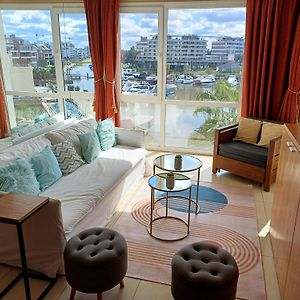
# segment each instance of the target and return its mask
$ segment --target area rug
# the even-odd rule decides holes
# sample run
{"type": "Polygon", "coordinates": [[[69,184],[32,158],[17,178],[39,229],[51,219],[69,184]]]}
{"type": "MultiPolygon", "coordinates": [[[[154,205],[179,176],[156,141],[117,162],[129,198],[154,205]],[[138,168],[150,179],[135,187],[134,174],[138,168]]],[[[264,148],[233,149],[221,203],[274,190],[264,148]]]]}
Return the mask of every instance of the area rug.
{"type": "MultiPolygon", "coordinates": [[[[196,215],[192,213],[191,217],[190,234],[185,238],[179,241],[169,242],[158,240],[150,236],[147,230],[150,217],[150,189],[146,180],[138,189],[131,201],[112,227],[122,234],[127,241],[129,262],[126,276],[166,284],[171,284],[171,261],[175,252],[187,244],[199,241],[203,241],[215,244],[230,252],[234,257],[238,265],[240,273],[237,290],[237,297],[243,299],[266,299],[259,241],[257,230],[255,205],[251,186],[241,187],[200,182],[200,207],[206,201],[201,198],[201,191],[203,187],[214,190],[224,195],[228,202],[217,210],[196,215]]],[[[170,236],[186,231],[185,227],[175,222],[171,220],[163,220],[155,225],[156,229],[170,236]]],[[[155,216],[161,215],[165,212],[163,203],[157,203],[154,212],[155,216]]],[[[187,215],[186,212],[173,208],[169,210],[172,215],[183,218],[187,215]]]]}

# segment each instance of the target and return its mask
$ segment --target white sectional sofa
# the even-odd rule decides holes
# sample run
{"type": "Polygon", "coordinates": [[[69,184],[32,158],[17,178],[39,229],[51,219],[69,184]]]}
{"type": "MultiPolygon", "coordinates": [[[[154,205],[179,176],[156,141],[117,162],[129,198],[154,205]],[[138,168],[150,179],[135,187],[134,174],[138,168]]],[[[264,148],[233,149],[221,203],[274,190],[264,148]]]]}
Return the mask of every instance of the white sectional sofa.
{"type": "MultiPolygon", "coordinates": [[[[62,254],[66,241],[75,234],[86,228],[96,226],[105,226],[115,211],[118,204],[124,197],[131,187],[138,183],[145,173],[145,163],[144,132],[139,130],[130,130],[116,127],[116,140],[117,144],[110,149],[102,152],[92,163],[83,165],[71,174],[63,176],[39,195],[51,198],[51,202],[42,209],[30,219],[24,223],[24,231],[26,252],[29,268],[45,274],[50,277],[54,277],[56,273],[63,273],[62,254]]],[[[1,166],[18,157],[29,158],[51,144],[46,134],[0,151],[0,166],[1,166]]],[[[16,266],[20,265],[16,231],[14,226],[7,224],[0,224],[0,262],[16,266]]],[[[54,133],[63,136],[76,142],[76,133],[86,132],[95,126],[95,120],[89,119],[70,125],[65,128],[57,129],[54,133]]]]}

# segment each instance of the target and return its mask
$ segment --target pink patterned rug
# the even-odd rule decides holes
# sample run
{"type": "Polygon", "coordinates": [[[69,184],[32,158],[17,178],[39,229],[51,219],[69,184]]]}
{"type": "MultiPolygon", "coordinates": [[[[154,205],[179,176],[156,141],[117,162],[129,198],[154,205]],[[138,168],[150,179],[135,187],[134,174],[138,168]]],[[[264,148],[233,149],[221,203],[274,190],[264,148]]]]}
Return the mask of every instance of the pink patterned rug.
{"type": "MultiPolygon", "coordinates": [[[[216,212],[205,213],[191,216],[190,234],[182,240],[173,242],[162,241],[149,236],[147,229],[150,217],[150,189],[146,181],[141,186],[128,206],[112,227],[124,236],[128,244],[129,262],[127,276],[166,284],[170,284],[171,278],[171,261],[175,252],[187,244],[199,241],[205,241],[216,244],[231,253],[238,264],[240,273],[237,291],[237,297],[243,299],[253,299],[257,300],[266,299],[259,240],[257,230],[255,205],[253,196],[252,187],[239,187],[201,182],[200,185],[214,189],[226,196],[228,200],[228,205],[216,212]]],[[[183,225],[172,220],[163,220],[156,223],[154,229],[168,237],[184,233],[186,229],[183,225]]],[[[164,213],[164,207],[157,203],[154,213],[157,217],[164,213]]],[[[171,210],[172,215],[184,218],[187,213],[171,210]]]]}

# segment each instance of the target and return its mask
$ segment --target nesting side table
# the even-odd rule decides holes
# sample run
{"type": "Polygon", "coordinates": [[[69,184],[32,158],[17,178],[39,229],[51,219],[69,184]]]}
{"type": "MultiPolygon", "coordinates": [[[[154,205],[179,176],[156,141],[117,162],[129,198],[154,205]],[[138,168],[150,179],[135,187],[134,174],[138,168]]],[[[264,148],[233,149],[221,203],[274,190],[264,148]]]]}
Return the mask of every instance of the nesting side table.
{"type": "Polygon", "coordinates": [[[166,181],[167,173],[161,173],[152,176],[149,178],[148,183],[151,188],[151,205],[150,220],[148,228],[148,231],[150,235],[158,239],[166,241],[174,241],[183,239],[189,235],[190,222],[191,208],[191,189],[192,185],[191,181],[187,176],[180,174],[175,173],[174,186],[172,189],[168,189],[166,181]],[[186,230],[184,233],[175,237],[161,237],[158,233],[154,232],[153,224],[160,220],[168,220],[166,219],[181,223],[185,226],[186,230]],[[178,198],[183,201],[188,201],[187,221],[179,216],[171,216],[169,213],[169,201],[173,201],[171,198],[178,198]],[[165,211],[164,215],[154,217],[155,204],[161,200],[165,200],[165,211]],[[188,190],[188,197],[172,195],[172,192],[178,192],[185,191],[188,190]],[[160,191],[165,192],[165,196],[160,197],[156,198],[155,191],[160,191]]]}
{"type": "Polygon", "coordinates": [[[9,284],[4,290],[0,292],[0,300],[23,276],[26,298],[26,300],[31,300],[31,295],[29,281],[29,277],[31,277],[49,281],[50,283],[46,287],[38,299],[42,299],[56,282],[56,278],[53,279],[41,274],[32,273],[28,271],[27,264],[22,224],[39,210],[43,207],[49,202],[49,198],[45,197],[39,197],[22,194],[12,192],[0,197],[0,222],[15,225],[17,230],[18,239],[22,270],[20,274],[13,280],[9,284]]]}
{"type": "Polygon", "coordinates": [[[175,160],[176,154],[163,154],[165,155],[158,156],[153,162],[153,175],[155,175],[156,168],[165,171],[179,173],[186,173],[190,172],[197,171],[196,199],[191,201],[195,203],[195,212],[196,216],[199,212],[200,214],[199,197],[199,192],[200,174],[200,170],[202,166],[202,161],[199,159],[191,155],[185,154],[181,154],[182,158],[182,162],[180,168],[177,168],[176,165],[175,160]]]}

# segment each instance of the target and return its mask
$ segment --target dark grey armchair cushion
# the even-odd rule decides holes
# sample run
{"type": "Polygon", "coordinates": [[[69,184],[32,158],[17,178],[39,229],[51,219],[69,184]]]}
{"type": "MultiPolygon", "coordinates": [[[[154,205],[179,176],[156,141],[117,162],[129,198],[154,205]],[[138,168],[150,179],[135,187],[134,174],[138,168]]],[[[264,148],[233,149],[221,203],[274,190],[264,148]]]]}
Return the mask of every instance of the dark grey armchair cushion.
{"type": "Polygon", "coordinates": [[[267,162],[268,149],[259,146],[238,141],[232,141],[227,143],[221,144],[219,146],[219,155],[229,158],[247,163],[261,167],[265,167],[267,162]]]}

